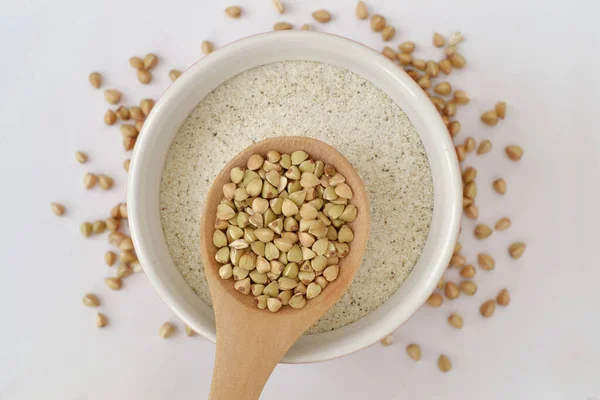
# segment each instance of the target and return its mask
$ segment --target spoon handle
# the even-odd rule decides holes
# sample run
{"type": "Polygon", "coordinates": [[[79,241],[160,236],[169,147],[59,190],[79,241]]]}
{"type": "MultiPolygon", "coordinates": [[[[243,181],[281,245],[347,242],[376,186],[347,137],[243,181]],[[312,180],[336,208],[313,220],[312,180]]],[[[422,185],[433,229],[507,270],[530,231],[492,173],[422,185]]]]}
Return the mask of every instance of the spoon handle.
{"type": "Polygon", "coordinates": [[[258,400],[263,388],[276,365],[285,352],[274,356],[271,351],[268,358],[263,355],[261,349],[268,344],[261,340],[228,340],[221,337],[216,340],[221,342],[217,349],[209,400],[258,400]]]}
{"type": "MultiPolygon", "coordinates": [[[[216,310],[217,340],[216,357],[209,400],[257,400],[274,368],[291,346],[303,332],[290,324],[286,324],[279,318],[256,318],[260,321],[249,321],[246,309],[237,303],[237,307],[228,307],[226,315],[216,310]]],[[[263,310],[265,317],[271,317],[268,310],[263,310]]]]}

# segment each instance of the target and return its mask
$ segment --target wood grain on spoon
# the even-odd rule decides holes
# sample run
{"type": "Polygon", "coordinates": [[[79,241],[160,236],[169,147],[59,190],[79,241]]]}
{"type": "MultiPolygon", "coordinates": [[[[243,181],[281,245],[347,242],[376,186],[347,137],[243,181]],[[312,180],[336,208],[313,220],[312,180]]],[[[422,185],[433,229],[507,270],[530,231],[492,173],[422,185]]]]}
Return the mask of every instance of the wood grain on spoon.
{"type": "Polygon", "coordinates": [[[229,162],[216,178],[206,198],[200,234],[200,248],[206,276],[209,284],[216,320],[217,346],[210,400],[249,400],[258,399],[266,382],[276,365],[297,339],[327,311],[343,294],[350,284],[361,263],[368,237],[370,220],[369,204],[364,185],[356,171],[344,156],[331,146],[313,138],[288,136],[268,139],[257,143],[244,150],[229,162]],[[212,243],[217,207],[223,197],[221,187],[229,182],[230,170],[235,167],[245,168],[249,156],[256,153],[265,156],[270,149],[289,154],[297,150],[303,150],[312,158],[334,166],[346,179],[354,194],[349,204],[354,204],[358,211],[357,218],[347,225],[355,232],[348,255],[340,260],[340,273],[337,279],[329,284],[317,298],[308,301],[303,309],[284,307],[276,313],[256,308],[253,295],[244,295],[236,291],[231,280],[222,280],[218,273],[220,265],[215,260],[216,247],[212,243]]]}

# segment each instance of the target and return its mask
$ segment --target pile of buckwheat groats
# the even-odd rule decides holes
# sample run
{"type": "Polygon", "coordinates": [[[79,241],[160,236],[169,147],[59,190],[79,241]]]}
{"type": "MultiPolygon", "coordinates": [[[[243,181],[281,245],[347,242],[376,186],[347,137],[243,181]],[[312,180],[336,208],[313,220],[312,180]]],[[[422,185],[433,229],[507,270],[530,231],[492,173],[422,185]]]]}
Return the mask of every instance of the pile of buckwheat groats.
{"type": "Polygon", "coordinates": [[[245,295],[253,294],[257,308],[277,312],[285,305],[298,310],[303,308],[309,300],[316,298],[329,284],[337,279],[340,270],[339,261],[348,255],[354,236],[352,229],[346,223],[356,220],[358,208],[349,202],[353,197],[353,192],[346,179],[334,166],[312,158],[300,149],[285,155],[270,149],[265,158],[259,154],[253,154],[248,158],[245,170],[237,166],[231,170],[229,181],[222,186],[223,198],[216,209],[216,221],[212,241],[217,250],[215,260],[220,264],[219,273],[222,280],[234,279],[234,289],[245,295]]]}
{"type": "MultiPolygon", "coordinates": [[[[465,37],[457,31],[446,38],[437,32],[433,34],[432,45],[444,50],[440,61],[413,58],[416,43],[405,41],[397,45],[398,51],[388,45],[383,48],[382,54],[405,70],[428,95],[442,117],[450,136],[455,139],[457,157],[461,164],[463,184],[463,210],[467,218],[477,220],[479,215],[476,199],[477,195],[477,169],[463,165],[470,153],[482,156],[492,150],[492,142],[486,139],[477,144],[474,138],[468,137],[459,142],[458,137],[461,131],[461,123],[455,118],[459,109],[471,101],[467,92],[454,89],[450,82],[442,79],[452,74],[453,69],[465,69],[467,62],[457,49],[465,37]]],[[[117,265],[115,276],[107,277],[104,282],[111,290],[121,290],[125,278],[141,270],[131,238],[127,234],[127,208],[125,203],[119,203],[110,210],[109,217],[81,223],[80,230],[84,237],[101,234],[109,230],[108,242],[113,248],[105,253],[105,263],[110,267],[117,265]]],[[[462,245],[457,242],[449,267],[459,268],[463,280],[457,284],[442,278],[426,303],[432,307],[440,307],[445,299],[452,301],[462,295],[473,296],[477,290],[477,284],[472,280],[478,271],[461,253],[462,245]]],[[[108,109],[103,116],[105,124],[114,125],[121,120],[120,129],[124,149],[129,152],[135,147],[136,139],[155,102],[151,99],[142,99],[138,105],[120,105],[115,109],[108,109]]],[[[138,81],[145,85],[152,81],[152,68],[160,61],[157,56],[151,53],[142,58],[135,56],[130,58],[129,63],[135,69],[138,81]]],[[[503,289],[480,305],[480,314],[486,318],[492,317],[497,305],[505,307],[511,302],[508,289],[503,289]]],[[[384,43],[393,40],[396,34],[395,28],[388,24],[384,16],[375,14],[370,17],[371,31],[380,33],[384,43]]],[[[494,231],[507,230],[511,225],[510,218],[499,218],[493,228],[483,223],[476,224],[474,235],[477,239],[484,240],[490,237],[494,231]]],[[[481,115],[481,123],[493,127],[506,117],[506,102],[498,101],[495,106],[481,115]]],[[[104,190],[110,190],[114,182],[111,177],[101,174],[86,173],[83,178],[84,189],[90,190],[97,186],[104,190]]],[[[495,260],[490,254],[480,253],[477,257],[477,266],[486,272],[495,268],[495,260]]],[[[517,163],[524,153],[519,145],[509,145],[504,150],[507,157],[517,163]]],[[[525,242],[514,242],[506,249],[512,258],[517,259],[525,252],[525,242]]],[[[115,106],[121,102],[121,92],[115,89],[106,89],[103,94],[107,102],[115,106]]],[[[317,10],[311,15],[318,24],[328,23],[332,17],[327,10],[317,10]]],[[[413,343],[406,346],[406,352],[415,362],[421,359],[421,347],[413,343]]],[[[90,293],[83,295],[83,304],[89,307],[100,307],[101,301],[95,294],[90,293]]],[[[361,20],[369,19],[370,12],[364,2],[359,1],[356,7],[356,17],[361,20]]],[[[448,316],[448,324],[457,329],[463,328],[463,317],[456,312],[448,316]]],[[[159,329],[159,335],[164,338],[170,337],[176,329],[172,323],[166,321],[159,329]]],[[[452,368],[451,360],[442,353],[438,359],[438,368],[445,373],[452,368]]],[[[489,183],[500,196],[507,191],[507,183],[500,178],[489,183]]],[[[224,11],[231,19],[239,19],[244,11],[237,6],[230,6],[224,11]]],[[[89,76],[89,83],[97,89],[102,87],[102,75],[93,71],[89,76]]],[[[65,215],[65,207],[59,203],[51,203],[52,212],[58,216],[65,215]]],[[[108,324],[108,318],[98,311],[95,325],[101,328],[108,324]]],[[[75,154],[76,161],[85,165],[88,161],[87,153],[78,150],[75,154]]],[[[293,29],[293,25],[284,21],[274,24],[275,31],[293,29]]],[[[200,45],[204,54],[212,53],[214,47],[211,42],[205,41],[200,45]]],[[[278,0],[272,0],[278,14],[285,14],[285,6],[278,0]]],[[[169,73],[170,80],[176,80],[182,72],[173,68],[169,73]]],[[[392,345],[392,335],[380,340],[383,345],[392,345]]],[[[123,162],[124,171],[129,171],[130,159],[123,162]]],[[[313,30],[311,24],[303,24],[301,30],[313,30]]],[[[192,336],[196,334],[185,325],[187,335],[192,336]]]]}

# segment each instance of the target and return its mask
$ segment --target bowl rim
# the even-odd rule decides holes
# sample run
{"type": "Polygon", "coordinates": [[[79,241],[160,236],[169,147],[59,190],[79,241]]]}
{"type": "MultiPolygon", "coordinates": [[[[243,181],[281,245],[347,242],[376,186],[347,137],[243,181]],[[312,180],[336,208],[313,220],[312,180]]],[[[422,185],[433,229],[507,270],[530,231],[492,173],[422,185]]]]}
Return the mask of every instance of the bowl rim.
{"type": "MultiPolygon", "coordinates": [[[[213,329],[205,324],[211,320],[209,315],[203,316],[209,320],[199,321],[190,305],[190,292],[197,297],[183,279],[178,269],[179,279],[184,282],[188,290],[168,285],[165,276],[170,274],[162,269],[152,248],[152,235],[145,222],[158,214],[160,236],[166,247],[158,210],[151,210],[152,205],[147,199],[150,195],[144,167],[152,164],[150,155],[156,148],[157,137],[162,133],[161,124],[166,124],[179,100],[186,95],[186,91],[195,81],[203,79],[208,71],[217,67],[226,59],[258,49],[267,49],[271,46],[306,46],[311,49],[333,52],[332,59],[338,56],[365,68],[376,68],[382,79],[393,81],[398,87],[393,89],[372,83],[391,97],[390,91],[402,97],[406,107],[401,107],[415,125],[412,116],[417,116],[428,128],[424,130],[417,129],[420,139],[435,137],[434,150],[447,171],[438,171],[448,181],[444,183],[445,198],[443,203],[436,192],[439,185],[432,169],[432,177],[434,181],[434,216],[441,206],[445,211],[443,231],[435,232],[437,244],[429,246],[433,228],[429,232],[423,250],[412,271],[397,291],[406,286],[403,307],[385,307],[397,293],[377,309],[354,323],[333,331],[301,337],[281,362],[300,363],[325,361],[353,353],[369,346],[399,327],[423,304],[435,287],[449,262],[459,230],[462,210],[462,182],[453,142],[439,114],[425,93],[402,69],[379,53],[360,43],[337,35],[315,32],[286,31],[259,34],[244,38],[227,45],[196,62],[171,84],[159,99],[145,122],[133,152],[129,177],[127,199],[130,231],[138,257],[146,275],[153,288],[178,317],[204,337],[214,343],[216,339],[213,329]],[[410,279],[427,250],[427,257],[431,259],[426,268],[428,277],[410,279]],[[387,313],[385,321],[369,317],[385,308],[387,313]],[[343,337],[353,330],[359,330],[350,340],[343,337]],[[324,334],[332,344],[325,343],[318,346],[324,334]],[[311,345],[317,350],[311,352],[311,345]],[[411,109],[412,117],[406,109],[411,109]]],[[[209,93],[224,82],[238,74],[233,74],[210,89],[209,93]]],[[[162,150],[165,159],[170,147],[171,139],[168,146],[162,150]]],[[[285,59],[312,60],[309,57],[285,59]]],[[[344,68],[332,60],[331,64],[344,68]]],[[[425,149],[429,160],[430,150],[425,149]]],[[[265,61],[262,65],[277,61],[265,61]]],[[[255,65],[242,70],[252,69],[255,65]]],[[[200,102],[203,96],[192,108],[200,102]]]]}

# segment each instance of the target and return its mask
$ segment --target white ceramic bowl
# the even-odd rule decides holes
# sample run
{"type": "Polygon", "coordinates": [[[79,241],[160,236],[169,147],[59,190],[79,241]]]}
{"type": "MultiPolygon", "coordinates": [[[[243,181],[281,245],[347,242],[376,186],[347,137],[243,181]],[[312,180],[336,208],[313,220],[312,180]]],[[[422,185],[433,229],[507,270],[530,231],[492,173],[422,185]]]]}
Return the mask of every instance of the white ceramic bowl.
{"type": "Polygon", "coordinates": [[[256,35],[227,45],[196,63],[168,88],[150,114],[135,147],[129,174],[128,201],[129,224],[139,259],[150,282],[163,299],[183,321],[208,340],[215,342],[215,324],[213,311],[191,289],[180,274],[169,253],[162,231],[159,212],[159,190],[162,171],[170,145],[185,119],[204,97],[224,82],[243,71],[265,64],[287,60],[307,60],[328,63],[347,69],[361,76],[380,88],[396,102],[408,116],[419,134],[426,150],[432,172],[434,189],[434,208],[431,228],[421,256],[411,273],[395,294],[383,305],[362,319],[340,329],[325,333],[301,337],[285,356],[282,362],[299,363],[322,361],[346,355],[371,345],[400,326],[422,305],[433,290],[449,262],[459,229],[462,201],[462,190],[460,173],[453,143],[437,111],[419,86],[399,67],[375,51],[351,40],[329,34],[287,31],[256,35]]]}

